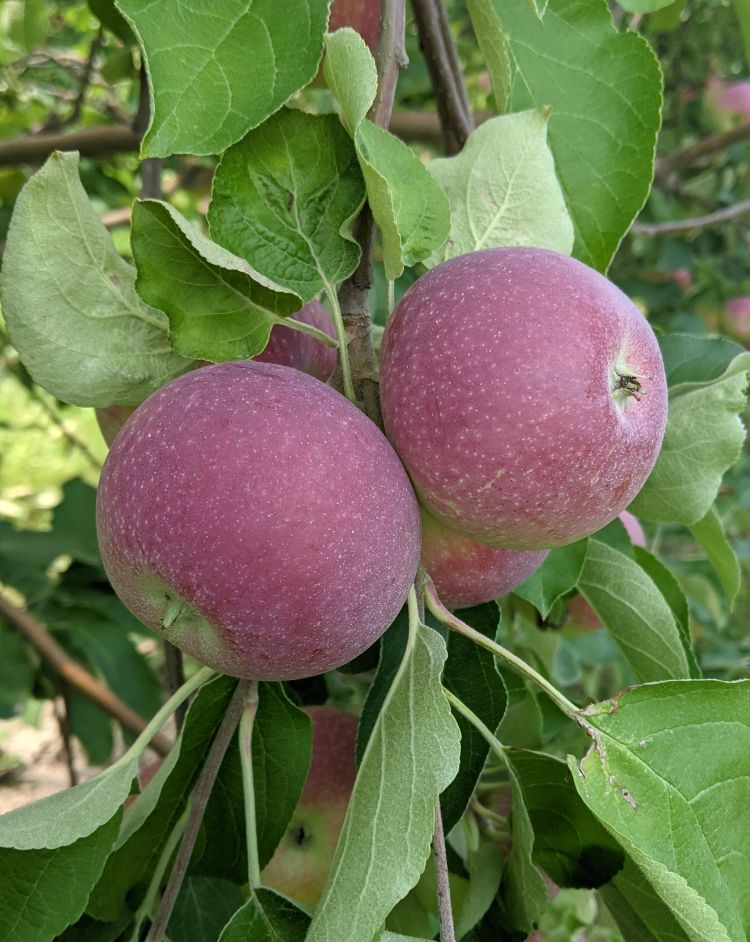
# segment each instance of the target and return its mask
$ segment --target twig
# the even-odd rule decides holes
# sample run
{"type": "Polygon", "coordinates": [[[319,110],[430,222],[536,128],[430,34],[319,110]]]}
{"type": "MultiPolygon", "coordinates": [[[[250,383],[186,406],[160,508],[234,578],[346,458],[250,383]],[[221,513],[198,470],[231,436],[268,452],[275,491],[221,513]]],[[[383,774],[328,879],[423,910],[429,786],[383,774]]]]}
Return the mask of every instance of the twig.
{"type": "MultiPolygon", "coordinates": [[[[165,670],[167,685],[170,695],[180,689],[185,682],[185,678],[182,652],[169,642],[164,640],[165,670]]],[[[177,733],[182,729],[185,716],[189,707],[189,703],[186,699],[177,709],[174,714],[177,733]]]]}
{"type": "MultiPolygon", "coordinates": [[[[369,294],[372,284],[372,246],[374,234],[374,223],[370,207],[365,204],[354,225],[354,235],[361,249],[360,261],[355,271],[340,289],[339,300],[347,341],[351,372],[356,394],[361,401],[365,412],[374,422],[382,427],[377,380],[377,366],[372,339],[369,306],[369,294]]],[[[381,127],[388,127],[391,118],[399,69],[405,62],[405,0],[382,0],[381,33],[377,59],[378,67],[378,91],[368,117],[381,127]]]]}
{"type": "Polygon", "coordinates": [[[444,28],[445,13],[441,0],[411,0],[424,58],[430,75],[442,126],[446,151],[450,154],[456,153],[462,148],[472,129],[472,123],[462,76],[454,71],[454,62],[458,62],[450,30],[444,28]]]}
{"type": "MultiPolygon", "coordinates": [[[[17,607],[0,591],[0,616],[12,627],[18,630],[41,654],[62,679],[82,693],[125,728],[136,734],[142,733],[147,724],[144,720],[76,661],[52,638],[45,626],[30,614],[17,607]]],[[[166,756],[171,747],[167,738],[157,733],[151,740],[151,748],[161,756],[166,756]]]]}
{"type": "Polygon", "coordinates": [[[650,236],[655,236],[667,233],[688,231],[708,227],[715,224],[733,219],[740,215],[750,211],[750,198],[727,207],[702,216],[651,224],[634,223],[630,230],[631,234],[650,236]]]}
{"type": "MultiPolygon", "coordinates": [[[[161,199],[163,194],[161,181],[162,161],[158,158],[146,158],[140,163],[141,185],[140,197],[146,199],[161,199]]],[[[140,72],[139,103],[133,126],[138,136],[140,142],[148,129],[151,113],[150,94],[145,66],[142,64],[140,72]]]]}
{"type": "Polygon", "coordinates": [[[66,682],[58,677],[58,687],[60,696],[53,698],[53,708],[60,733],[67,767],[70,787],[74,787],[79,782],[73,754],[71,739],[71,730],[69,718],[69,709],[66,682]]]}
{"type": "Polygon", "coordinates": [[[722,133],[711,136],[656,160],[656,176],[663,176],[669,172],[696,164],[703,158],[724,150],[737,143],[747,140],[750,136],[750,122],[722,133]]]}
{"type": "Polygon", "coordinates": [[[190,799],[190,810],[178,852],[152,926],[146,938],[146,942],[159,942],[163,939],[178,895],[185,877],[212,790],[225,755],[242,715],[252,685],[252,681],[240,680],[237,686],[207,755],[206,760],[190,799]]]}
{"type": "Polygon", "coordinates": [[[441,942],[456,942],[455,928],[454,927],[445,839],[440,803],[438,799],[435,808],[435,830],[432,844],[435,863],[437,882],[437,893],[441,927],[440,936],[441,942]]]}
{"type": "Polygon", "coordinates": [[[104,27],[101,24],[91,44],[90,50],[81,75],[79,87],[71,112],[65,121],[66,124],[74,124],[79,120],[87,92],[90,84],[93,71],[94,62],[97,55],[102,44],[104,27]]]}
{"type": "Polygon", "coordinates": [[[252,890],[261,885],[261,870],[258,852],[256,807],[252,751],[252,734],[258,707],[258,686],[256,682],[249,685],[239,729],[239,751],[242,770],[248,869],[248,882],[252,890]]]}

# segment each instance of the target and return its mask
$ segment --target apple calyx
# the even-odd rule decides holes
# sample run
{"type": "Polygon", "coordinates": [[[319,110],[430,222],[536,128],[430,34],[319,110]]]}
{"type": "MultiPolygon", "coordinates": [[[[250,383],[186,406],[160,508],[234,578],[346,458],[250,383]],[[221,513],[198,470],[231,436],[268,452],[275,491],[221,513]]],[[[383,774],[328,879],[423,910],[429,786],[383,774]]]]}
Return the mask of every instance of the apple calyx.
{"type": "Polygon", "coordinates": [[[642,384],[639,377],[634,374],[622,373],[615,369],[615,377],[612,392],[615,399],[624,399],[631,396],[638,401],[642,398],[642,384]]]}

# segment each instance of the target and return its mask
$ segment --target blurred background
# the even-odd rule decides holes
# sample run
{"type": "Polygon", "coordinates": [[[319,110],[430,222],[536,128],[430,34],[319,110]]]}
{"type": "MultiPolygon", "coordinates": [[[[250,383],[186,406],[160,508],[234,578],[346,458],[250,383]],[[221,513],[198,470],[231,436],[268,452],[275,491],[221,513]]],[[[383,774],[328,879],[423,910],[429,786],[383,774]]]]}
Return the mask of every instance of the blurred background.
{"type": "MultiPolygon", "coordinates": [[[[750,348],[750,73],[734,6],[724,0],[680,0],[654,14],[629,14],[612,4],[616,28],[637,30],[650,40],[664,71],[666,100],[651,197],[616,256],[609,276],[640,306],[657,331],[726,336],[750,348]]],[[[44,623],[54,642],[140,716],[150,716],[171,681],[162,645],[124,610],[109,588],[99,562],[94,525],[95,486],[106,451],[93,411],[60,403],[32,382],[8,341],[0,313],[0,583],[5,596],[44,623]]],[[[199,224],[209,199],[213,158],[182,157],[139,163],[136,145],[149,119],[139,49],[111,0],[1,0],[0,5],[0,254],[18,192],[53,149],[79,149],[83,186],[121,254],[128,258],[130,206],[138,195],[162,196],[199,224]]],[[[38,646],[0,611],[0,812],[68,785],[109,761],[133,731],[101,710],[41,657],[38,646]]],[[[712,567],[685,528],[664,526],[647,531],[648,546],[666,560],[689,598],[691,630],[705,675],[730,679],[749,675],[750,596],[746,579],[731,613],[712,567]]],[[[632,679],[603,630],[563,624],[553,635],[555,680],[577,696],[608,696],[632,679]]],[[[427,159],[443,150],[430,82],[412,22],[408,24],[409,65],[400,78],[393,129],[427,159]]],[[[619,937],[588,891],[563,891],[543,929],[548,940],[614,940],[619,937]]],[[[746,450],[725,479],[717,504],[722,521],[745,573],[750,559],[750,461],[746,450]]],[[[449,0],[448,7],[476,118],[493,112],[490,86],[463,3],[449,0]]],[[[358,694],[344,674],[327,679],[325,697],[343,700],[358,694]]],[[[331,107],[325,89],[303,91],[300,106],[321,111],[331,107]]],[[[380,268],[372,296],[376,320],[383,324],[386,291],[380,268]]],[[[397,297],[419,273],[412,270],[397,284],[397,297]]],[[[542,641],[520,640],[535,649],[542,641]]]]}

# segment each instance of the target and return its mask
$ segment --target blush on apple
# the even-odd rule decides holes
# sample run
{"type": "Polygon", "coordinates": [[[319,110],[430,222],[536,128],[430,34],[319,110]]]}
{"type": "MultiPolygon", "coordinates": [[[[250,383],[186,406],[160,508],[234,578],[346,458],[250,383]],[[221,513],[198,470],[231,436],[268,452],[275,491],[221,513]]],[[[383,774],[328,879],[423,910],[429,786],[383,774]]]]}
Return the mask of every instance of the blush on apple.
{"type": "Polygon", "coordinates": [[[350,795],[356,778],[355,748],[358,720],[353,714],[326,707],[310,707],[306,709],[312,721],[312,761],[304,789],[286,832],[273,857],[261,874],[263,885],[282,893],[297,903],[312,909],[317,905],[324,887],[344,820],[350,795]]]}
{"type": "Polygon", "coordinates": [[[346,27],[351,27],[360,34],[374,56],[376,54],[379,42],[381,0],[334,0],[331,9],[328,28],[329,32],[346,27]]]}
{"type": "Polygon", "coordinates": [[[188,654],[226,674],[255,679],[290,679],[322,673],[351,660],[375,641],[392,622],[405,600],[416,573],[420,550],[420,520],[415,496],[399,459],[378,427],[336,391],[294,368],[247,361],[203,367],[166,384],[137,409],[115,440],[103,470],[97,499],[97,526],[103,563],[113,586],[125,605],[142,621],[188,654]]]}
{"type": "Polygon", "coordinates": [[[434,582],[436,591],[443,604],[450,608],[462,608],[481,604],[490,601],[508,593],[536,571],[547,556],[549,551],[522,551],[494,548],[466,538],[444,525],[422,509],[422,564],[434,582]]]}
{"type": "Polygon", "coordinates": [[[709,77],[704,94],[704,107],[710,121],[720,130],[726,130],[734,125],[750,121],[750,80],[739,80],[728,82],[715,75],[709,77]]]}
{"type": "Polygon", "coordinates": [[[738,339],[744,342],[750,341],[750,296],[740,296],[729,300],[725,305],[724,310],[724,323],[729,333],[738,339]]]}
{"type": "Polygon", "coordinates": [[[572,258],[536,248],[495,248],[456,257],[426,273],[407,292],[396,307],[384,334],[381,370],[381,396],[386,432],[409,472],[422,504],[443,523],[479,543],[516,549],[541,549],[570,543],[600,529],[626,507],[640,490],[655,462],[663,439],[667,410],[666,378],[658,345],[649,324],[629,299],[603,276],[572,258]]]}

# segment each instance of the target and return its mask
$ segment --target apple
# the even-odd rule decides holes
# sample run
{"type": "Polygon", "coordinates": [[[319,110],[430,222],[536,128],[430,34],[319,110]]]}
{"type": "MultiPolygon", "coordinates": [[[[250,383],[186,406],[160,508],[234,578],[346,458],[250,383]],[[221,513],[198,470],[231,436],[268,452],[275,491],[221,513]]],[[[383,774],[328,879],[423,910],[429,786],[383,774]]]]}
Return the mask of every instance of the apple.
{"type": "Polygon", "coordinates": [[[750,341],[750,296],[740,296],[729,300],[725,305],[724,310],[724,322],[729,333],[744,342],[750,341]]]}
{"type": "Polygon", "coordinates": [[[381,4],[380,0],[334,0],[331,9],[328,29],[329,33],[345,27],[350,27],[356,30],[363,38],[373,55],[376,55],[379,41],[381,4]]]}
{"type": "Polygon", "coordinates": [[[469,539],[443,525],[422,508],[422,564],[433,580],[439,599],[449,608],[462,608],[481,604],[506,594],[535,572],[549,553],[545,551],[522,551],[494,548],[469,539]]]}
{"type": "MultiPolygon", "coordinates": [[[[314,337],[279,323],[272,328],[267,346],[255,359],[262,362],[274,363],[295,368],[325,382],[332,374],[336,366],[337,354],[336,349],[327,347],[314,337]]],[[[136,407],[122,406],[95,409],[98,425],[105,441],[110,447],[116,436],[136,407]]],[[[318,328],[335,339],[336,331],[329,313],[320,302],[312,300],[293,315],[294,319],[318,328]]],[[[199,365],[206,365],[201,361],[197,361],[199,365]]]]}
{"type": "Polygon", "coordinates": [[[483,544],[514,549],[542,549],[570,543],[600,529],[624,509],[641,489],[657,458],[666,425],[667,389],[660,349],[648,322],[631,301],[602,275],[567,256],[541,249],[512,247],[482,250],[448,260],[421,277],[399,301],[384,333],[381,369],[381,398],[386,432],[408,471],[422,504],[444,524],[483,544]]]}
{"type": "Polygon", "coordinates": [[[358,720],[353,714],[326,707],[310,707],[306,709],[312,721],[312,761],[303,791],[284,837],[261,875],[263,885],[282,893],[298,903],[312,910],[317,904],[323,891],[356,777],[355,748],[358,720]]]}
{"type": "Polygon", "coordinates": [[[372,644],[389,626],[404,603],[420,559],[420,520],[415,496],[399,459],[376,425],[335,390],[295,369],[247,360],[210,366],[185,374],[157,391],[137,409],[115,440],[104,466],[97,499],[97,528],[103,564],[117,594],[134,615],[180,649],[217,670],[237,677],[282,680],[316,675],[348,662],[372,644]]]}
{"type": "Polygon", "coordinates": [[[710,121],[720,130],[726,130],[735,125],[750,121],[750,80],[740,80],[727,82],[715,75],[709,77],[704,94],[704,106],[710,121]]]}
{"type": "MultiPolygon", "coordinates": [[[[139,770],[138,779],[141,794],[143,792],[159,770],[164,760],[159,758],[154,760],[139,770]]],[[[131,794],[125,801],[123,807],[127,808],[135,801],[138,796],[137,794],[131,794]]]]}

